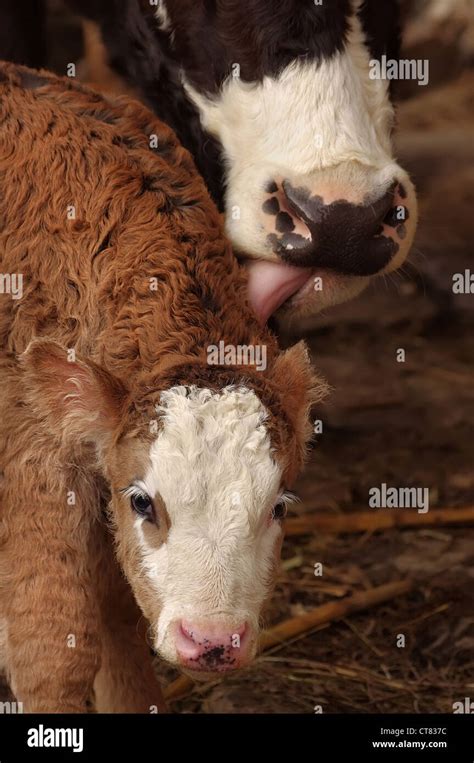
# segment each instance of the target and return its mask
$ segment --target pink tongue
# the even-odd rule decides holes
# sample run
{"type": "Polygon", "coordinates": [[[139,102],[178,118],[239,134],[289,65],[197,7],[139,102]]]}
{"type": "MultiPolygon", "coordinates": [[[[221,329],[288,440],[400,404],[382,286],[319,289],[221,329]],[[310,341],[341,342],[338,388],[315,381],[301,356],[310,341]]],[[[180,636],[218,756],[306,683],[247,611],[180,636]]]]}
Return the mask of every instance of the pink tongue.
{"type": "Polygon", "coordinates": [[[300,289],[307,281],[311,274],[311,270],[307,268],[300,268],[270,261],[258,260],[251,260],[247,265],[249,274],[248,285],[248,298],[261,324],[264,325],[272,314],[290,297],[300,289]]]}

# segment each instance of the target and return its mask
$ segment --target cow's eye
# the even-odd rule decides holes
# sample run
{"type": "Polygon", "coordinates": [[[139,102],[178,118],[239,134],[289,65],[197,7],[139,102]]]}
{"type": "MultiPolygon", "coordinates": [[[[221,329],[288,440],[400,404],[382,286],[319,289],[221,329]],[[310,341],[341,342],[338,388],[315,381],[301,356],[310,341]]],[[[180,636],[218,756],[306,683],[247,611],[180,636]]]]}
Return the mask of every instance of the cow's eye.
{"type": "Polygon", "coordinates": [[[154,508],[153,503],[151,499],[147,494],[143,493],[135,493],[130,497],[132,509],[140,516],[150,521],[154,521],[155,517],[154,508]]]}
{"type": "Polygon", "coordinates": [[[286,515],[287,511],[287,506],[285,501],[281,500],[274,505],[272,512],[272,519],[278,521],[283,520],[286,515]]]}

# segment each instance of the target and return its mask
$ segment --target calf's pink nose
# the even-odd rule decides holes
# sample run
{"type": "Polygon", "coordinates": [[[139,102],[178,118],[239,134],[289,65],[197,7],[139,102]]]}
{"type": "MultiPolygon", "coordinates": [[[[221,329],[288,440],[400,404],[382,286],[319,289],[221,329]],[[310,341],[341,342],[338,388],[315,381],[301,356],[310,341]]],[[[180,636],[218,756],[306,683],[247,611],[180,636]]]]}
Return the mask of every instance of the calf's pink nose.
{"type": "Polygon", "coordinates": [[[176,649],[181,665],[191,669],[212,672],[222,672],[240,667],[248,661],[250,643],[248,626],[245,622],[232,630],[220,623],[210,622],[190,622],[183,619],[177,626],[175,641],[176,649]]]}

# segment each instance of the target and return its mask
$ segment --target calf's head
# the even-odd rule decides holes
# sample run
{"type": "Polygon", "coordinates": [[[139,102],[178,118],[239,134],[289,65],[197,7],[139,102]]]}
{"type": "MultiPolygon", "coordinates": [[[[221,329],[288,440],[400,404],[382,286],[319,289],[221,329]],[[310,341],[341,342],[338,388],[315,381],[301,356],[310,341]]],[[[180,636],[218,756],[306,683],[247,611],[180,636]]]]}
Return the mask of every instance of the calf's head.
{"type": "Polygon", "coordinates": [[[150,623],[155,647],[163,658],[200,675],[237,668],[249,662],[255,654],[262,609],[271,592],[277,570],[288,489],[301,466],[308,437],[308,410],[311,402],[324,391],[324,385],[314,379],[303,348],[298,345],[276,359],[258,394],[246,383],[215,389],[179,384],[153,395],[132,393],[94,364],[80,361],[68,362],[66,351],[53,342],[35,341],[23,356],[24,382],[28,399],[46,426],[70,443],[94,448],[100,467],[110,487],[110,516],[121,564],[139,604],[150,623]]]}
{"type": "Polygon", "coordinates": [[[395,0],[334,0],[330,2],[247,0],[216,2],[201,0],[161,0],[155,13],[161,36],[180,71],[185,91],[198,109],[203,129],[221,145],[224,168],[226,228],[238,254],[250,261],[250,298],[262,322],[284,304],[287,317],[313,313],[357,294],[373,276],[399,268],[408,254],[416,226],[416,198],[411,180],[394,158],[391,141],[394,117],[387,80],[372,78],[371,61],[383,55],[398,56],[398,26],[395,0]]]}

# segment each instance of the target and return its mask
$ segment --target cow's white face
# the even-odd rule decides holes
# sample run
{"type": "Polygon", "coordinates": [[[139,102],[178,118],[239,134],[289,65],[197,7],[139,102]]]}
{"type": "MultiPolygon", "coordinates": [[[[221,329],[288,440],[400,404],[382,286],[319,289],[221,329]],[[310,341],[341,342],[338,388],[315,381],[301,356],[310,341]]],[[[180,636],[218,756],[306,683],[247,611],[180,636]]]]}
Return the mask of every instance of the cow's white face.
{"type": "Polygon", "coordinates": [[[200,673],[226,670],[245,664],[254,656],[261,608],[271,590],[276,569],[282,534],[279,518],[282,509],[281,469],[274,460],[266,423],[267,413],[253,390],[228,388],[219,393],[197,388],[176,387],[162,394],[158,413],[163,427],[149,450],[150,467],[125,492],[124,498],[135,503],[138,511],[133,522],[135,541],[139,547],[135,572],[127,573],[140,603],[142,589],[148,589],[144,609],[151,622],[157,652],[170,662],[200,673]]]}
{"type": "MultiPolygon", "coordinates": [[[[250,299],[263,322],[284,303],[287,315],[310,314],[349,298],[364,288],[371,276],[394,270],[404,262],[412,242],[417,218],[415,191],[409,178],[393,157],[391,139],[394,117],[387,80],[371,79],[370,52],[358,13],[359,1],[334,3],[333,17],[326,19],[322,8],[301,8],[301,13],[315,14],[315,38],[319,17],[330,26],[347,23],[346,31],[327,54],[291,58],[285,66],[265,74],[265,51],[257,47],[248,55],[243,32],[232,32],[238,23],[223,4],[221,16],[201,16],[195,27],[207,25],[208,36],[215,48],[223,38],[235,45],[235,62],[229,75],[212,90],[206,89],[213,79],[206,72],[206,42],[199,56],[194,50],[190,34],[185,40],[179,13],[184,13],[185,0],[161,3],[161,24],[167,7],[166,29],[176,31],[175,47],[183,58],[182,79],[188,94],[199,110],[204,129],[218,140],[223,149],[226,188],[225,203],[226,228],[238,255],[250,262],[250,299]],[[245,76],[239,76],[239,53],[245,62],[245,76]],[[258,74],[252,82],[252,64],[258,74]],[[196,66],[203,77],[195,76],[196,66]]],[[[274,8],[274,15],[283,14],[277,23],[259,2],[260,21],[275,25],[266,42],[275,41],[275,58],[279,47],[295,45],[293,25],[297,7],[288,14],[286,31],[281,29],[284,11],[274,8]]],[[[250,40],[252,28],[250,21],[247,30],[250,40]]],[[[251,14],[250,6],[240,12],[251,14]]]]}

